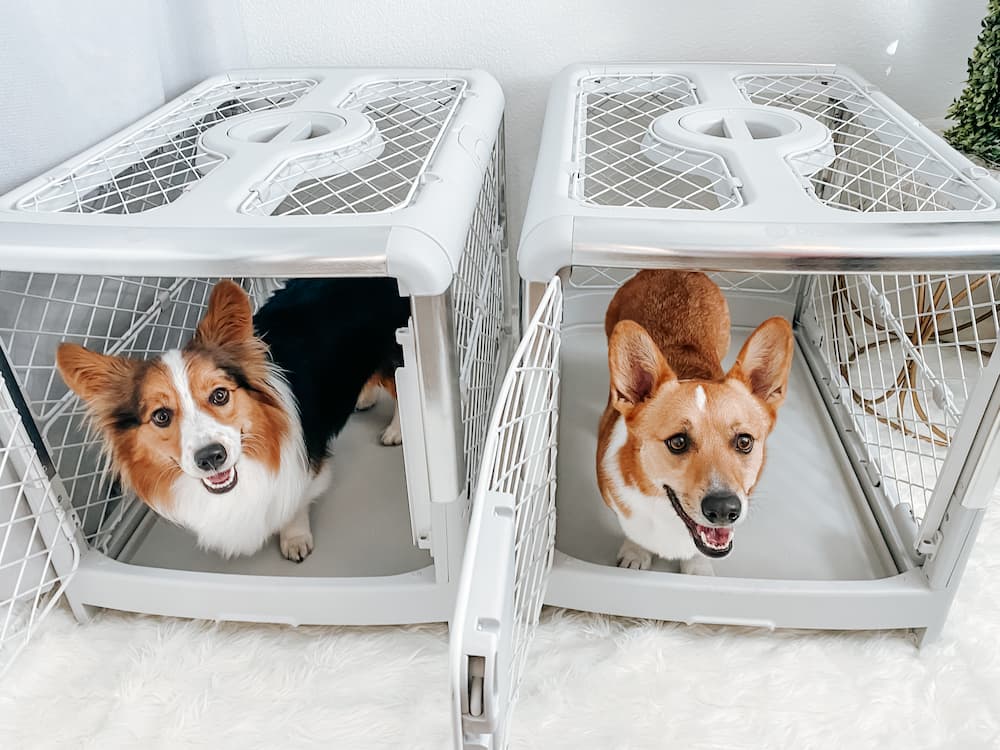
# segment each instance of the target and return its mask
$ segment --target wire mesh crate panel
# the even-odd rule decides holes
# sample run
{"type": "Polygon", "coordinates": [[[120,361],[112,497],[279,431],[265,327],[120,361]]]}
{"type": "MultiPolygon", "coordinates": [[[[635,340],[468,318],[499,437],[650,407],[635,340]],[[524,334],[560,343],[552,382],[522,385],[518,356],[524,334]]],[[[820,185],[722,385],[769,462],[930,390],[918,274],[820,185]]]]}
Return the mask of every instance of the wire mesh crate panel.
{"type": "Polygon", "coordinates": [[[32,630],[56,600],[55,594],[61,593],[64,583],[76,568],[75,557],[69,569],[58,571],[53,563],[53,551],[73,535],[66,523],[54,491],[35,452],[34,446],[22,423],[6,384],[0,376],[0,673],[20,647],[27,642],[32,630]]]}
{"type": "Polygon", "coordinates": [[[66,408],[43,426],[42,433],[51,450],[52,460],[65,487],[76,515],[78,525],[85,539],[93,547],[105,552],[108,535],[114,530],[111,520],[118,518],[132,498],[125,496],[119,484],[109,472],[101,438],[93,431],[83,404],[71,396],[66,408]]]}
{"type": "Polygon", "coordinates": [[[997,345],[999,285],[999,275],[840,275],[815,277],[803,319],[829,371],[829,386],[849,413],[870,458],[887,485],[889,501],[908,503],[917,522],[923,517],[967,400],[997,345]]]}
{"type": "MultiPolygon", "coordinates": [[[[53,366],[56,348],[62,341],[70,341],[107,354],[125,352],[133,356],[146,356],[180,345],[194,328],[205,306],[214,280],[181,279],[158,277],[127,277],[38,274],[0,271],[0,342],[38,419],[46,421],[65,399],[67,392],[53,366]]],[[[248,290],[266,289],[267,279],[244,282],[248,290]]],[[[260,303],[262,295],[255,293],[255,299],[260,303]]]]}
{"type": "Polygon", "coordinates": [[[796,110],[817,119],[831,131],[836,156],[830,164],[809,178],[815,197],[829,207],[859,212],[986,210],[994,208],[994,202],[947,162],[901,127],[888,112],[849,79],[834,75],[750,75],[736,79],[751,103],[796,110]]]}
{"type": "Polygon", "coordinates": [[[135,214],[171,203],[223,161],[223,156],[203,149],[199,141],[201,134],[219,122],[245,113],[277,109],[291,105],[316,85],[315,81],[307,79],[288,80],[253,80],[221,83],[186,99],[164,115],[121,142],[111,146],[90,160],[22,199],[17,206],[20,210],[43,212],[61,211],[75,213],[135,214]]]}
{"type": "Polygon", "coordinates": [[[262,185],[257,188],[243,207],[244,212],[260,215],[313,215],[375,213],[403,207],[409,204],[418,186],[420,178],[460,102],[468,82],[458,79],[394,80],[371,83],[352,93],[340,108],[361,112],[373,121],[381,140],[381,152],[363,160],[369,162],[357,167],[358,149],[339,150],[293,158],[285,163],[262,185]]]}
{"type": "Polygon", "coordinates": [[[63,401],[68,392],[53,366],[57,346],[63,341],[71,341],[105,353],[114,353],[129,347],[136,348],[134,339],[142,333],[163,302],[184,281],[164,278],[133,278],[0,272],[0,340],[22,387],[39,420],[46,421],[63,401]]]}
{"type": "Polygon", "coordinates": [[[689,80],[677,75],[594,76],[580,82],[574,155],[578,168],[571,190],[573,198],[593,206],[644,207],[709,210],[727,209],[743,203],[724,160],[711,153],[659,144],[651,152],[647,137],[648,129],[656,118],[670,111],[699,103],[689,80]]]}
{"type": "MultiPolygon", "coordinates": [[[[0,272],[0,343],[50,450],[52,460],[75,510],[84,538],[95,547],[105,548],[112,530],[108,519],[120,519],[124,510],[120,488],[107,473],[100,438],[90,430],[85,410],[79,400],[69,392],[55,368],[55,351],[61,342],[73,342],[107,354],[146,358],[186,344],[201,318],[216,280],[151,277],[82,276],[0,272]]],[[[268,280],[246,280],[242,281],[258,305],[274,285],[268,280]]]]}
{"type": "Polygon", "coordinates": [[[498,403],[492,431],[497,435],[497,455],[489,474],[481,479],[490,491],[508,494],[517,499],[514,508],[515,536],[512,638],[513,652],[508,674],[508,706],[516,702],[518,686],[541,607],[548,573],[551,568],[555,525],[555,492],[559,379],[558,368],[560,341],[561,293],[553,293],[543,302],[537,324],[522,344],[521,355],[511,366],[512,386],[498,403]]]}
{"type": "MultiPolygon", "coordinates": [[[[757,294],[787,294],[795,288],[798,276],[785,274],[718,272],[707,273],[723,291],[757,294]]],[[[637,272],[631,269],[574,266],[569,279],[569,287],[578,289],[613,290],[619,287],[637,272]]]]}
{"type": "Polygon", "coordinates": [[[504,268],[505,236],[500,209],[502,189],[502,151],[498,140],[485,176],[468,235],[464,252],[453,282],[453,309],[459,364],[459,377],[464,433],[464,447],[470,491],[477,474],[502,363],[500,353],[505,332],[504,268]]]}

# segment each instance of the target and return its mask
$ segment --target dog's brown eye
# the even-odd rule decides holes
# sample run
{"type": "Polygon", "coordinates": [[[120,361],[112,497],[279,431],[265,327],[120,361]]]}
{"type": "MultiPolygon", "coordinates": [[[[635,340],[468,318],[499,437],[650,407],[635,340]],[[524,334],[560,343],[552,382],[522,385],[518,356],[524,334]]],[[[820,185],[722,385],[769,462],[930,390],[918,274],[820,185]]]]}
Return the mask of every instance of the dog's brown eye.
{"type": "Polygon", "coordinates": [[[216,406],[225,405],[229,400],[230,395],[229,390],[222,388],[216,388],[210,395],[210,403],[216,406]]]}
{"type": "Polygon", "coordinates": [[[685,452],[689,446],[689,440],[687,435],[683,433],[679,433],[668,438],[665,442],[669,450],[674,454],[680,454],[685,452]]]}
{"type": "Polygon", "coordinates": [[[172,413],[169,409],[163,408],[159,408],[152,412],[151,416],[151,420],[154,425],[161,428],[165,428],[171,423],[172,417],[172,413]]]}
{"type": "Polygon", "coordinates": [[[754,443],[754,439],[750,434],[743,433],[736,437],[734,442],[736,450],[742,453],[747,454],[752,451],[754,443]]]}

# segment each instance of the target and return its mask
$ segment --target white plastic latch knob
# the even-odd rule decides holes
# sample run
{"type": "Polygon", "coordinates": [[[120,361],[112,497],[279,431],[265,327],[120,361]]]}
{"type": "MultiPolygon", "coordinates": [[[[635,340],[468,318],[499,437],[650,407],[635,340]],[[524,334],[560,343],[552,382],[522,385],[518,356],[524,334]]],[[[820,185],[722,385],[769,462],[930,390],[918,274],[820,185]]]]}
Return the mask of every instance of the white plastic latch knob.
{"type": "Polygon", "coordinates": [[[939,381],[935,383],[932,389],[932,397],[936,405],[941,409],[947,411],[956,411],[956,407],[953,394],[950,388],[944,383],[939,381]]]}

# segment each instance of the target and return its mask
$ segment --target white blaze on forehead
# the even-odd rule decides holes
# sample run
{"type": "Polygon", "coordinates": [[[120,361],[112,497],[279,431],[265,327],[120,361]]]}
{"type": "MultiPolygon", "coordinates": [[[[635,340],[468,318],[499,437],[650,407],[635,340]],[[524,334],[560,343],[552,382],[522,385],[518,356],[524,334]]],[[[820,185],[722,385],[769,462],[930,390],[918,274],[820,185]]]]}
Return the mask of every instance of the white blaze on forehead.
{"type": "Polygon", "coordinates": [[[218,421],[207,411],[207,404],[198,404],[191,389],[187,364],[180,350],[171,350],[164,353],[161,358],[169,373],[178,398],[178,405],[180,413],[181,451],[181,467],[186,473],[200,477],[206,473],[199,469],[194,460],[195,451],[213,443],[219,443],[225,448],[227,455],[225,465],[218,470],[226,470],[236,463],[240,449],[240,431],[218,421]]]}
{"type": "Polygon", "coordinates": [[[707,404],[707,396],[702,385],[697,385],[695,393],[695,401],[697,408],[701,411],[705,411],[707,404]]]}
{"type": "Polygon", "coordinates": [[[162,355],[161,359],[168,371],[179,401],[179,409],[184,416],[196,410],[188,379],[186,364],[180,350],[169,350],[162,355]]]}

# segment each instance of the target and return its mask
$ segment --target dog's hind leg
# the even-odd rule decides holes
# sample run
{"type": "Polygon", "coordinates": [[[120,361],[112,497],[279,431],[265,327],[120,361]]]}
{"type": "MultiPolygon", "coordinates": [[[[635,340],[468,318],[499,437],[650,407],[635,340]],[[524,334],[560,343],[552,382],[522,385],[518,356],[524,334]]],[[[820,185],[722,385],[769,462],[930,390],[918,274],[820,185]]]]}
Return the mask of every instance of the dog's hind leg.
{"type": "Polygon", "coordinates": [[[369,379],[363,387],[357,399],[355,409],[358,411],[364,411],[370,409],[376,404],[381,386],[382,377],[379,373],[375,373],[369,379]]]}
{"type": "Polygon", "coordinates": [[[394,400],[394,411],[392,419],[389,424],[383,431],[380,436],[381,443],[386,446],[400,445],[402,442],[402,437],[399,410],[398,398],[394,376],[381,376],[381,386],[385,388],[392,396],[394,400]]]}

